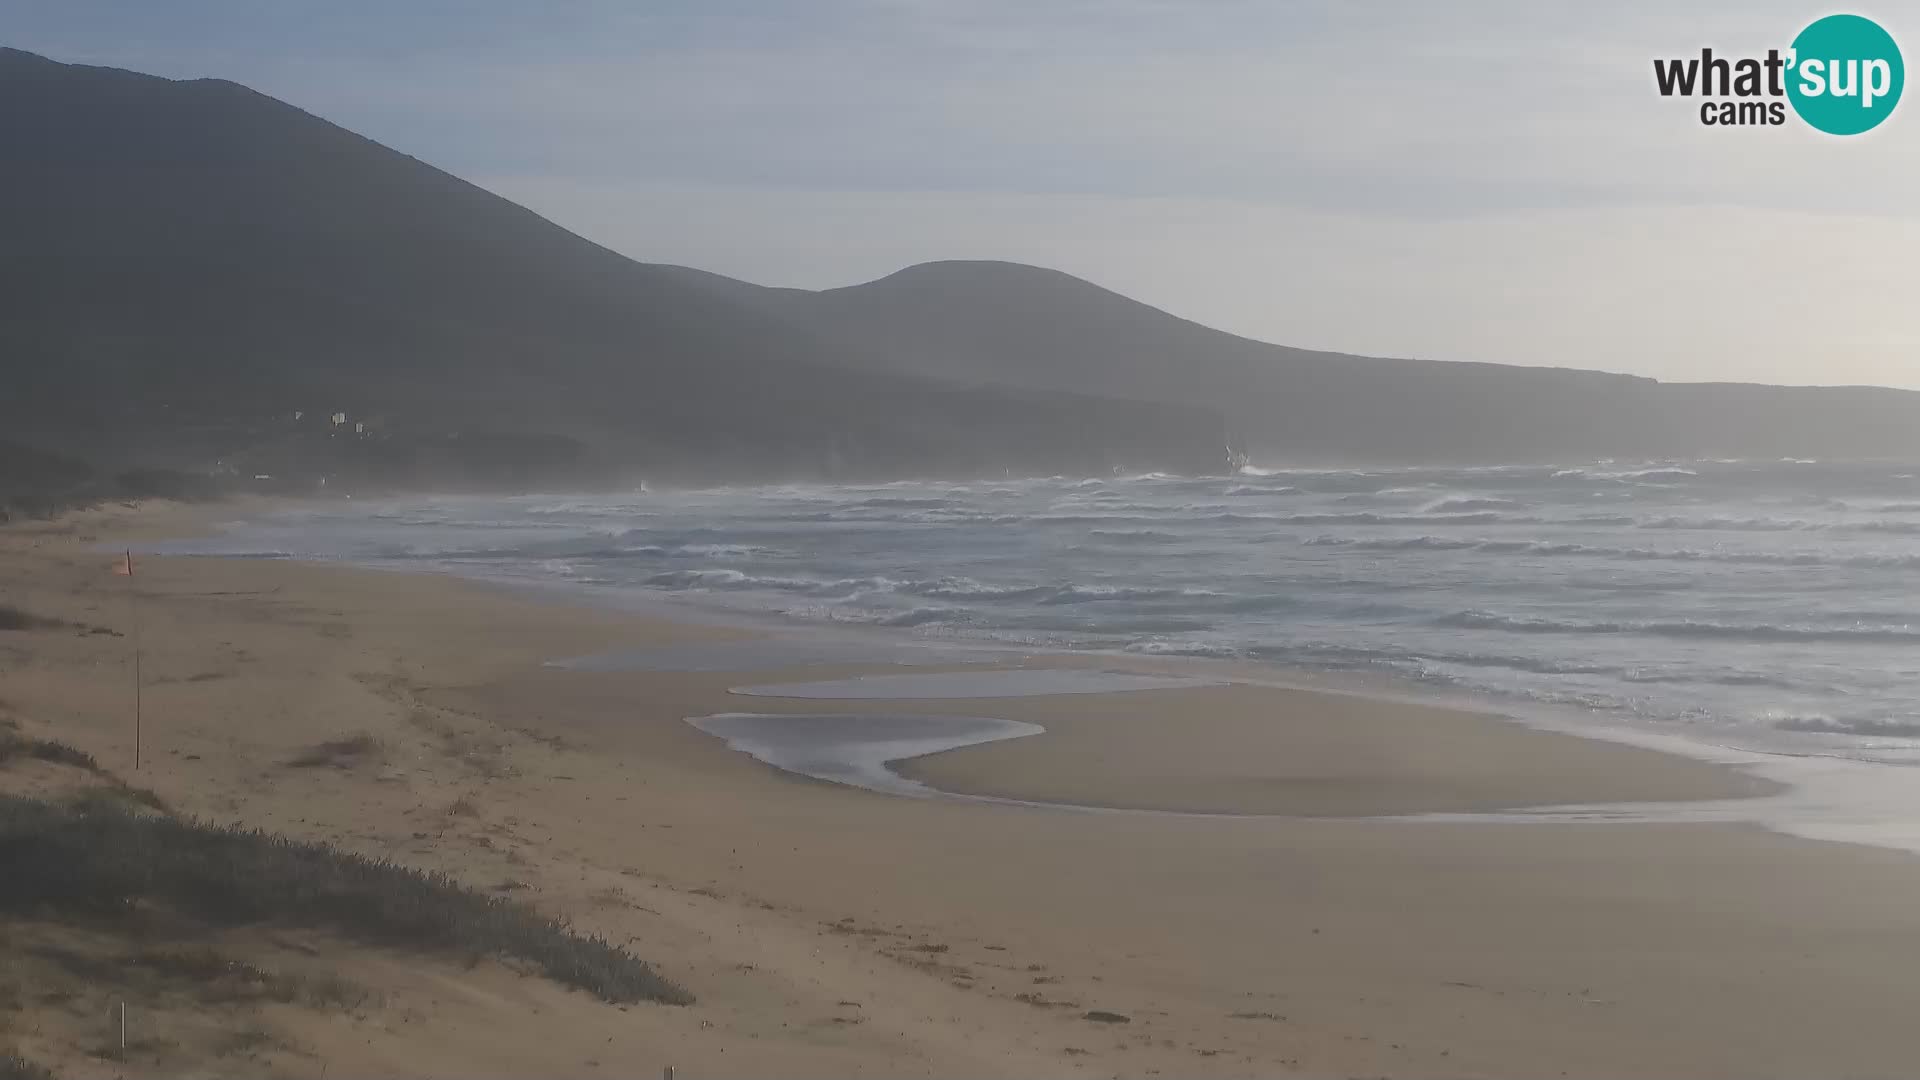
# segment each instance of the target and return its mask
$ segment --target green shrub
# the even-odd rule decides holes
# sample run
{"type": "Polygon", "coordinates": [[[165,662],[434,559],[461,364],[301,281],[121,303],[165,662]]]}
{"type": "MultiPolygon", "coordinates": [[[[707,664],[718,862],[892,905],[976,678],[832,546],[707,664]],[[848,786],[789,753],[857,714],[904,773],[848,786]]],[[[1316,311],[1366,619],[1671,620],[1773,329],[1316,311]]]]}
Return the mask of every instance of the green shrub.
{"type": "Polygon", "coordinates": [[[10,630],[27,631],[58,628],[67,624],[59,620],[33,614],[11,605],[0,604],[0,630],[10,630]]]}
{"type": "Polygon", "coordinates": [[[22,756],[72,766],[92,772],[99,772],[98,762],[89,754],[62,743],[49,740],[22,737],[8,734],[0,736],[0,763],[13,757],[22,756]]]}
{"type": "Polygon", "coordinates": [[[12,1053],[2,1053],[0,1057],[0,1080],[56,1080],[55,1074],[43,1066],[38,1065],[12,1053]]]}
{"type": "Polygon", "coordinates": [[[377,756],[382,748],[379,740],[370,734],[362,733],[338,739],[322,742],[289,759],[286,764],[291,767],[309,768],[318,767],[351,768],[361,762],[377,756]]]}
{"type": "Polygon", "coordinates": [[[643,1000],[685,1005],[693,998],[633,955],[597,936],[583,936],[524,904],[470,890],[442,874],[257,831],[133,813],[104,802],[65,806],[0,795],[0,910],[124,913],[137,903],[157,903],[221,927],[260,924],[326,927],[371,944],[451,950],[526,962],[557,981],[619,1004],[643,1000]]]}

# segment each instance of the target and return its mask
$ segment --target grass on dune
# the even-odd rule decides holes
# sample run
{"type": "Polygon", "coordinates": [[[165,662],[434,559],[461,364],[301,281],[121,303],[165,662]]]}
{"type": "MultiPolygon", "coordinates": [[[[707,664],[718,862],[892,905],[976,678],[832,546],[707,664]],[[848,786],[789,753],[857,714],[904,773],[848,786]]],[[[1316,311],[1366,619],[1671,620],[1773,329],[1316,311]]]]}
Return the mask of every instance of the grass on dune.
{"type": "Polygon", "coordinates": [[[0,1080],[56,1080],[55,1074],[44,1067],[12,1053],[2,1053],[0,1057],[0,1080]]]}
{"type": "Polygon", "coordinates": [[[12,630],[25,631],[60,628],[68,624],[60,620],[34,614],[9,604],[0,604],[0,630],[12,630]]]}
{"type": "Polygon", "coordinates": [[[129,802],[155,811],[166,812],[167,806],[153,791],[128,785],[100,766],[93,755],[61,742],[24,736],[9,730],[0,730],[0,767],[14,759],[21,758],[48,762],[80,769],[104,781],[105,786],[88,789],[75,798],[88,802],[129,802]]]}
{"type": "Polygon", "coordinates": [[[371,734],[360,733],[317,744],[289,759],[286,763],[289,767],[302,768],[326,767],[347,769],[378,757],[382,749],[380,741],[371,734]]]}
{"type": "Polygon", "coordinates": [[[82,800],[64,805],[0,795],[0,912],[125,915],[138,906],[157,905],[220,927],[263,924],[328,928],[368,944],[444,950],[523,962],[558,982],[615,1002],[691,1003],[691,995],[655,972],[647,963],[600,937],[583,935],[521,903],[476,892],[443,875],[268,833],[139,813],[114,800],[82,800]]]}
{"type": "Polygon", "coordinates": [[[100,772],[99,764],[93,756],[68,745],[51,740],[32,738],[6,732],[0,732],[0,764],[17,756],[71,766],[95,773],[100,772]]]}

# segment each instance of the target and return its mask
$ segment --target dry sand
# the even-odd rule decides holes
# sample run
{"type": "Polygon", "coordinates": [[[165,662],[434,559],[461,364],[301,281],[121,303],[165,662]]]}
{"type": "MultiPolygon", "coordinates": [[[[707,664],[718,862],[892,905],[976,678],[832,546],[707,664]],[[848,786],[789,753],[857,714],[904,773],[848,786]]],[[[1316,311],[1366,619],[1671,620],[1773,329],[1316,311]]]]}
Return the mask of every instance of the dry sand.
{"type": "MultiPolygon", "coordinates": [[[[717,711],[905,711],[1002,716],[1046,724],[1048,734],[921,759],[908,771],[954,789],[1105,805],[1313,815],[1389,813],[1620,798],[1713,797],[1757,789],[1751,780],[1707,765],[1515,727],[1485,716],[1335,695],[1244,686],[989,701],[831,702],[740,698],[726,688],[860,671],[849,667],[702,674],[570,672],[540,666],[553,657],[742,633],[536,601],[454,579],[267,561],[153,558],[138,568],[148,767],[131,773],[129,638],[67,631],[0,631],[0,718],[81,747],[183,810],[441,869],[479,888],[503,887],[629,946],[700,997],[693,1007],[614,1007],[509,970],[329,945],[327,954],[380,1002],[333,1016],[295,1009],[268,1017],[286,1048],[225,1071],[306,1075],[653,1075],[670,1063],[684,1076],[1333,1075],[1536,1077],[1902,1075],[1913,1070],[1909,1019],[1920,1006],[1920,861],[1895,852],[1802,841],[1739,826],[1441,824],[1306,818],[1116,815],[895,797],[792,777],[760,764],[682,722],[717,711]],[[365,732],[381,750],[349,768],[295,769],[284,763],[319,741],[365,732]]],[[[132,633],[128,585],[91,546],[119,535],[187,528],[192,517],[116,510],[0,532],[0,600],[41,614],[132,633]]],[[[1,1036],[77,1076],[117,1074],[31,1015],[0,1013],[1,1036]]],[[[105,1002],[77,1002],[69,1015],[105,1015],[105,1002]]],[[[8,940],[54,931],[13,925],[8,940]]]]}

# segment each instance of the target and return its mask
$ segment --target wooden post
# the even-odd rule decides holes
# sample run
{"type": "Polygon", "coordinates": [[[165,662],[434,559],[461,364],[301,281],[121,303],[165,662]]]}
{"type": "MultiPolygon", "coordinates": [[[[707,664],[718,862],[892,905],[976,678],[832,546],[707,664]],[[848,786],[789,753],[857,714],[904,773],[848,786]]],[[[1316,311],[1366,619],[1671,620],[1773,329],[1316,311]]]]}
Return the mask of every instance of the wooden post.
{"type": "Polygon", "coordinates": [[[142,761],[142,693],[141,658],[136,615],[135,634],[134,679],[135,685],[135,757],[134,766],[137,771],[141,769],[142,761]]]}
{"type": "Polygon", "coordinates": [[[134,767],[137,772],[142,766],[142,660],[137,588],[134,579],[130,548],[126,554],[126,568],[129,586],[134,654],[135,728],[134,767]]]}

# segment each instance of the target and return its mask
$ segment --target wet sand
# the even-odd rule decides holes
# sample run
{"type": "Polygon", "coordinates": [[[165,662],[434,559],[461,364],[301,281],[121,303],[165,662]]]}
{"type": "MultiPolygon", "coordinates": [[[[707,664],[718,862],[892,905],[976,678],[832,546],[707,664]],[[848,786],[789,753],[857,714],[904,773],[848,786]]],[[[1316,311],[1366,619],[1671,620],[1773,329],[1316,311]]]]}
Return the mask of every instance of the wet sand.
{"type": "Polygon", "coordinates": [[[895,763],[960,747],[1035,735],[1044,730],[1035,725],[986,717],[934,716],[914,714],[782,714],[724,713],[688,719],[697,730],[724,740],[730,748],[789,773],[878,792],[919,797],[956,797],[900,775],[895,763]]]}
{"type": "Polygon", "coordinates": [[[994,716],[1041,725],[1046,733],[1014,743],[977,745],[898,763],[897,772],[938,789],[1029,801],[1218,814],[1360,816],[1491,810],[1552,804],[1733,798],[1775,791],[1772,784],[1687,758],[1531,729],[1485,714],[1322,691],[1234,685],[1186,690],[1105,695],[1097,700],[1025,698],[995,703],[994,716]]]}
{"type": "MultiPolygon", "coordinates": [[[[450,578],[262,561],[155,558],[140,567],[149,764],[137,778],[186,812],[339,843],[519,894],[643,954],[701,998],[694,1007],[613,1009],[575,993],[502,990],[511,973],[448,974],[426,1024],[400,1022],[421,978],[394,976],[389,1018],[301,1030],[305,1075],[375,1063],[392,1075],[656,1075],[669,1062],[688,1075],[1051,1075],[1724,1076],[1899,1075],[1912,1067],[1907,1022],[1920,1003],[1906,942],[1920,941],[1920,860],[1895,852],[1794,839],[1746,826],[1437,824],[1332,817],[1619,799],[1713,798],[1755,789],[1753,780],[1707,764],[1517,727],[1486,715],[1304,691],[1234,686],[964,700],[742,698],[730,688],[904,671],[899,665],[823,664],[750,671],[572,671],[543,666],[551,659],[736,638],[743,632],[542,602],[450,578]],[[1097,814],[885,794],[784,773],[685,723],[688,717],[741,712],[985,716],[1041,725],[1045,733],[913,759],[900,772],[936,786],[1066,802],[1306,817],[1097,814]],[[379,738],[383,757],[362,769],[287,770],[289,756],[352,731],[379,738]]],[[[21,729],[72,741],[111,767],[130,761],[127,640],[103,634],[0,632],[0,700],[21,729]]],[[[128,595],[90,545],[131,532],[185,528],[182,518],[102,515],[0,536],[0,585],[8,602],[45,615],[130,630],[128,595]]]]}

